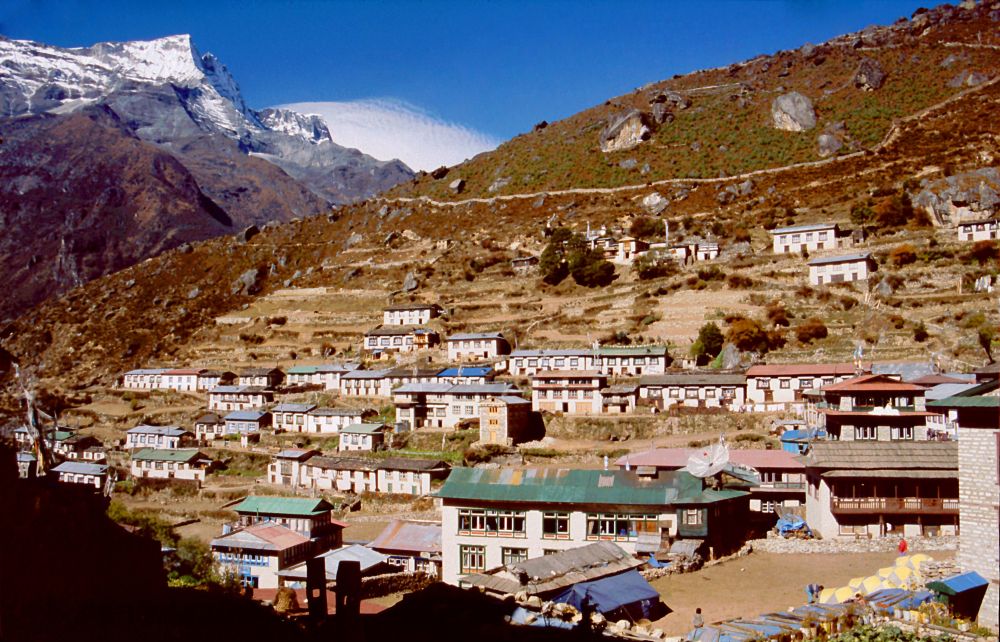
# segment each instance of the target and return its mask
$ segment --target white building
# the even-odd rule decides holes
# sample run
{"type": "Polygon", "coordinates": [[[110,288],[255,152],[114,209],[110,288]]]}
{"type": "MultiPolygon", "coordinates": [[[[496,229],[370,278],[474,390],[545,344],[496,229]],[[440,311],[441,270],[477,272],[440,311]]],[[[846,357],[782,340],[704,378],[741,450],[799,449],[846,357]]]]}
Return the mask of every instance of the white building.
{"type": "Polygon", "coordinates": [[[808,390],[818,390],[824,386],[845,381],[862,373],[854,363],[840,363],[838,364],[810,364],[754,365],[746,371],[746,392],[747,402],[755,412],[778,411],[789,409],[803,410],[805,404],[802,394],[808,390]]]}
{"type": "Polygon", "coordinates": [[[320,407],[307,412],[305,430],[310,433],[325,434],[337,434],[343,428],[349,425],[363,423],[366,419],[378,414],[372,409],[334,408],[320,407]]]}
{"type": "Polygon", "coordinates": [[[587,349],[559,349],[525,350],[519,349],[513,351],[502,364],[498,364],[498,370],[506,369],[509,374],[516,377],[531,376],[542,371],[561,371],[566,370],[575,371],[596,369],[594,351],[587,349]]]}
{"type": "Polygon", "coordinates": [[[383,326],[419,326],[427,324],[430,320],[439,316],[442,310],[439,305],[427,303],[412,303],[390,306],[383,310],[383,326]]]}
{"type": "Polygon", "coordinates": [[[463,575],[600,541],[611,541],[633,555],[657,552],[667,537],[698,538],[720,551],[738,548],[742,543],[738,529],[725,527],[739,522],[747,514],[747,493],[738,491],[717,491],[704,488],[703,481],[684,472],[663,473],[651,478],[641,478],[631,471],[540,469],[523,470],[454,468],[438,495],[442,500],[442,533],[443,581],[456,585],[463,575]]]}
{"type": "Polygon", "coordinates": [[[75,461],[64,461],[50,470],[55,475],[60,483],[75,484],[87,486],[99,491],[103,488],[107,480],[109,466],[102,464],[87,463],[75,461]]]}
{"type": "Polygon", "coordinates": [[[196,449],[165,449],[145,448],[132,453],[130,469],[133,478],[151,478],[188,480],[197,482],[199,486],[204,483],[208,469],[212,462],[211,458],[196,449]]]}
{"type": "Polygon", "coordinates": [[[340,430],[340,438],[338,442],[338,451],[342,452],[349,451],[374,451],[383,448],[388,427],[381,423],[360,423],[346,426],[340,430]]]}
{"type": "Polygon", "coordinates": [[[411,430],[425,427],[440,428],[452,428],[464,420],[477,419],[481,416],[481,405],[488,399],[508,395],[519,396],[519,390],[510,383],[464,384],[453,385],[446,383],[422,383],[400,386],[393,391],[393,398],[396,409],[396,420],[407,425],[411,430]]]}
{"type": "Polygon", "coordinates": [[[430,349],[438,345],[440,338],[437,332],[431,329],[423,327],[401,326],[382,326],[365,332],[364,345],[364,350],[376,358],[392,353],[407,353],[430,349]]]}
{"type": "Polygon", "coordinates": [[[870,252],[818,258],[809,261],[809,280],[812,285],[864,281],[868,279],[871,273],[877,271],[877,265],[870,252]]]}
{"type": "Polygon", "coordinates": [[[959,223],[957,227],[959,241],[972,241],[995,240],[1000,238],[1000,221],[994,218],[967,222],[959,223]]]}
{"type": "Polygon", "coordinates": [[[180,448],[193,442],[195,437],[191,432],[177,426],[153,426],[142,424],[126,431],[126,448],[140,448],[169,449],[180,448]]]}
{"type": "Polygon", "coordinates": [[[392,397],[391,383],[388,378],[392,369],[382,369],[380,370],[357,370],[346,373],[340,377],[340,394],[349,397],[392,397]]]}
{"type": "Polygon", "coordinates": [[[160,377],[160,385],[162,389],[174,390],[184,392],[195,392],[199,390],[199,377],[202,369],[170,369],[164,371],[160,377]]]}
{"type": "Polygon", "coordinates": [[[272,417],[269,412],[255,409],[232,411],[224,417],[225,427],[225,434],[230,435],[241,434],[258,433],[272,425],[272,417]]]}
{"type": "Polygon", "coordinates": [[[281,385],[285,378],[284,372],[279,368],[253,367],[255,368],[245,368],[239,372],[237,383],[241,386],[258,387],[268,389],[272,389],[281,385]]]}
{"type": "Polygon", "coordinates": [[[619,347],[606,346],[598,347],[594,352],[594,366],[597,371],[609,377],[632,377],[651,374],[663,374],[667,369],[669,358],[666,346],[649,346],[619,347]]]}
{"type": "Polygon", "coordinates": [[[532,410],[575,415],[596,415],[602,413],[602,404],[601,389],[607,386],[607,377],[599,372],[593,371],[567,371],[541,371],[532,377],[532,410]]]}
{"type": "Polygon", "coordinates": [[[123,376],[122,387],[126,389],[137,390],[148,390],[159,389],[160,385],[160,376],[167,370],[162,368],[152,369],[137,369],[126,372],[123,376]]]}
{"type": "Polygon", "coordinates": [[[793,253],[800,253],[803,248],[810,252],[821,250],[830,250],[838,248],[837,234],[839,229],[837,223],[821,223],[780,228],[769,231],[773,238],[773,250],[774,254],[793,253]]]}
{"type": "Polygon", "coordinates": [[[223,572],[239,577],[241,584],[250,588],[271,589],[278,588],[278,572],[306,561],[317,552],[313,543],[309,538],[285,526],[269,522],[262,522],[212,540],[211,545],[213,555],[223,572]]]}
{"type": "Polygon", "coordinates": [[[260,387],[248,386],[219,386],[209,391],[208,396],[208,406],[209,410],[233,411],[264,407],[273,402],[274,398],[273,392],[260,387]]]}
{"type": "Polygon", "coordinates": [[[466,333],[451,335],[446,340],[449,360],[454,362],[479,361],[494,359],[501,355],[507,355],[510,351],[510,344],[502,334],[494,332],[492,333],[466,333]]]}
{"type": "Polygon", "coordinates": [[[666,409],[676,405],[688,407],[725,408],[736,411],[743,410],[746,400],[746,376],[738,374],[693,373],[650,375],[642,377],[639,382],[639,398],[648,400],[658,409],[666,409]]]}
{"type": "Polygon", "coordinates": [[[307,432],[308,413],[316,408],[316,404],[306,403],[280,403],[271,408],[272,418],[272,426],[276,432],[307,432]]]}
{"type": "Polygon", "coordinates": [[[194,425],[196,438],[198,442],[203,444],[218,438],[222,438],[225,433],[225,422],[217,413],[206,413],[197,419],[194,425]]]}

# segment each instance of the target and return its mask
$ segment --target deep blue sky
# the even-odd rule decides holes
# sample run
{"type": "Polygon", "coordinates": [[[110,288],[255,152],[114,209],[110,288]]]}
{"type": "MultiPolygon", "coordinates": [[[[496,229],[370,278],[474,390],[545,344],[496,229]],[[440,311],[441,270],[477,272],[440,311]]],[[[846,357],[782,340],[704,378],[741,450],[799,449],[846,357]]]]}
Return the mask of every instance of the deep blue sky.
{"type": "Polygon", "coordinates": [[[410,102],[445,120],[459,123],[503,139],[528,130],[535,122],[562,118],[642,85],[696,69],[718,66],[860,29],[871,24],[888,24],[920,7],[917,1],[886,0],[875,2],[794,1],[646,2],[563,1],[541,2],[404,2],[396,1],[342,2],[139,0],[0,0],[0,34],[63,46],[85,46],[99,41],[143,39],[188,32],[201,52],[212,51],[231,69],[252,108],[302,101],[338,101],[388,96],[410,102]]]}

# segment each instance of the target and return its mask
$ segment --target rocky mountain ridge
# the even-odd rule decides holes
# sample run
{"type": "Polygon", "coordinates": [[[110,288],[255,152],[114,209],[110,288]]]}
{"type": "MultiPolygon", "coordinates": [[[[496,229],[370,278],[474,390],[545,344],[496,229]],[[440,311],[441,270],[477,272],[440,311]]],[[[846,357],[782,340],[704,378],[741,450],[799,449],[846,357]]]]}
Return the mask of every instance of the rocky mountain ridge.
{"type": "Polygon", "coordinates": [[[205,135],[219,135],[234,142],[245,153],[254,153],[278,165],[303,182],[320,197],[337,204],[359,200],[411,178],[413,174],[400,160],[379,161],[362,153],[336,144],[320,117],[298,114],[285,109],[256,111],[247,106],[238,85],[226,66],[210,53],[200,54],[187,35],[177,35],[146,41],[99,43],[88,48],[66,49],[28,41],[0,39],[0,117],[47,113],[64,114],[91,104],[109,104],[145,140],[179,151],[190,138],[205,135]]]}

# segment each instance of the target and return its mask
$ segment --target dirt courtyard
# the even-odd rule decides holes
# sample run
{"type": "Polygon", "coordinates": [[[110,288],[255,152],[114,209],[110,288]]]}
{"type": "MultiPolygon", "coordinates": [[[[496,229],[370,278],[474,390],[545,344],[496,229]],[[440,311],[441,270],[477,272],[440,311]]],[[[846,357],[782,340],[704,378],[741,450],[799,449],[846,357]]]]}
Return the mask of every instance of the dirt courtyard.
{"type": "MultiPolygon", "coordinates": [[[[814,582],[829,587],[844,586],[853,577],[873,575],[879,568],[893,564],[897,554],[893,552],[879,553],[807,554],[783,554],[755,553],[691,573],[664,577],[650,582],[673,612],[653,624],[671,637],[689,633],[695,608],[701,607],[706,624],[741,616],[752,617],[765,612],[783,611],[806,602],[805,585],[814,582]]],[[[936,551],[929,554],[938,560],[953,558],[952,551],[936,551]]]]}

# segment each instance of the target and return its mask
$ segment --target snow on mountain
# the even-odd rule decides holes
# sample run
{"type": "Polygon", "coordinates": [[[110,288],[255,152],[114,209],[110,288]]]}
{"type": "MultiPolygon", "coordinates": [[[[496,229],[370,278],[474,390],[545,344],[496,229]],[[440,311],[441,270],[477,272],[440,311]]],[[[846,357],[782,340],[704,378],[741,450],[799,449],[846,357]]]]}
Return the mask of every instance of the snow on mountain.
{"type": "Polygon", "coordinates": [[[261,123],[270,130],[304,138],[309,141],[318,143],[324,141],[333,142],[330,132],[323,118],[317,115],[304,115],[288,109],[268,108],[256,113],[261,123]]]}
{"type": "Polygon", "coordinates": [[[265,158],[309,186],[314,193],[334,202],[348,202],[369,196],[413,177],[412,171],[399,161],[381,161],[335,143],[322,117],[297,113],[288,109],[268,109],[258,112],[248,107],[233,76],[213,54],[199,54],[188,35],[177,35],[146,41],[99,43],[87,48],[62,48],[29,41],[9,40],[0,36],[0,118],[25,114],[53,113],[66,114],[95,103],[107,105],[142,139],[176,150],[187,148],[189,141],[202,136],[220,134],[236,143],[241,151],[265,158]]]}

